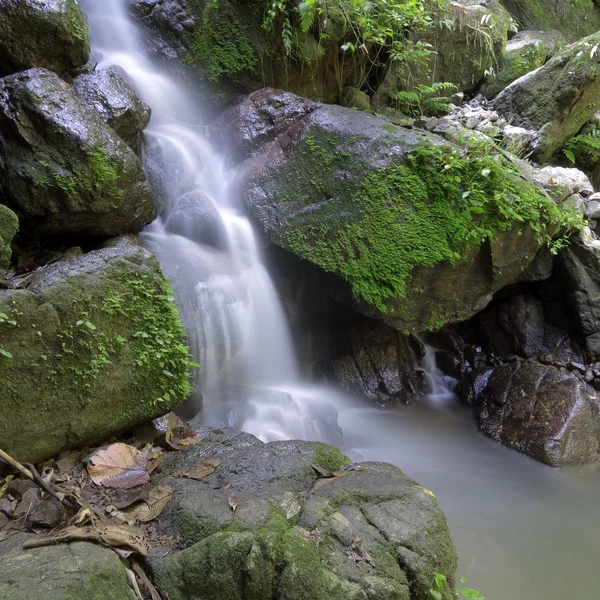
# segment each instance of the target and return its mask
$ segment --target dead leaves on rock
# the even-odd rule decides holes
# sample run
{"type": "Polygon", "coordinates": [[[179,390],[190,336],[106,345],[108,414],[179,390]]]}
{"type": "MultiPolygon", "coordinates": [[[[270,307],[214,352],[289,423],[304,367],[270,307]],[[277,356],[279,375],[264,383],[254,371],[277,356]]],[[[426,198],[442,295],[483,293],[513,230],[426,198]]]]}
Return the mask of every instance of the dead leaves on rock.
{"type": "Polygon", "coordinates": [[[217,459],[208,459],[195,464],[195,465],[180,473],[181,477],[197,480],[200,480],[212,474],[220,464],[221,461],[217,459]]]}
{"type": "Polygon", "coordinates": [[[347,552],[348,556],[357,563],[365,562],[375,569],[375,564],[373,559],[363,547],[362,544],[362,539],[358,536],[353,536],[351,544],[349,549],[347,552]]]}
{"type": "Polygon", "coordinates": [[[239,505],[239,501],[237,493],[234,489],[230,494],[228,498],[228,503],[233,513],[235,513],[239,505]]]}
{"type": "Polygon", "coordinates": [[[147,498],[134,503],[125,509],[116,512],[114,516],[117,516],[124,521],[128,523],[142,522],[145,523],[152,521],[160,515],[171,499],[173,494],[173,488],[170,486],[157,486],[149,490],[147,494],[147,498]]]}
{"type": "Polygon", "coordinates": [[[89,459],[87,469],[93,482],[107,488],[128,489],[148,483],[149,479],[146,456],[134,447],[121,443],[115,443],[94,453],[89,459]]]}
{"type": "Polygon", "coordinates": [[[165,440],[170,447],[176,450],[181,450],[192,445],[194,445],[202,441],[203,438],[197,438],[194,430],[185,428],[183,423],[174,413],[170,413],[168,418],[167,427],[165,435],[165,440]]]}

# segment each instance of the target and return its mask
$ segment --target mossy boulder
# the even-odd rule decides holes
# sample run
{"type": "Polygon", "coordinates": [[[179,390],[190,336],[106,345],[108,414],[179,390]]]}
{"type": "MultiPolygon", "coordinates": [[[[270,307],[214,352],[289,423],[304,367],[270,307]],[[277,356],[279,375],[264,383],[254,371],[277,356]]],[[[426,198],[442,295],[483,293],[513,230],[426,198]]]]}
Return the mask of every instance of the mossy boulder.
{"type": "Polygon", "coordinates": [[[525,29],[552,30],[558,30],[565,36],[568,41],[572,42],[600,30],[600,9],[594,0],[502,0],[502,3],[519,25],[525,29]]]}
{"type": "Polygon", "coordinates": [[[19,460],[34,462],[53,456],[65,448],[97,442],[137,424],[167,413],[183,401],[189,392],[188,375],[188,351],[183,330],[166,281],[155,257],[133,240],[123,238],[109,247],[42,268],[33,273],[26,288],[0,291],[0,376],[3,400],[0,409],[0,446],[19,460]]]}
{"type": "Polygon", "coordinates": [[[151,191],[137,156],[103,120],[96,111],[83,102],[70,86],[53,73],[44,69],[33,69],[0,79],[0,191],[5,203],[20,217],[22,233],[39,235],[78,233],[106,237],[139,231],[156,217],[156,208],[151,191]]]}
{"type": "Polygon", "coordinates": [[[158,522],[158,529],[180,536],[185,548],[170,554],[155,552],[151,559],[155,583],[174,600],[335,600],[426,600],[436,570],[449,579],[442,596],[445,600],[453,598],[456,557],[443,513],[434,495],[404,474],[399,468],[384,463],[367,463],[355,465],[336,448],[318,443],[291,441],[264,444],[249,434],[238,436],[225,445],[217,442],[231,438],[228,432],[203,433],[203,442],[168,459],[162,472],[173,473],[185,469],[202,459],[208,449],[215,449],[214,456],[221,462],[213,474],[196,483],[173,475],[164,475],[161,483],[174,487],[174,495],[158,522]],[[318,480],[313,465],[337,472],[335,477],[318,480]],[[233,490],[237,493],[238,506],[233,513],[228,502],[233,490]]]}
{"type": "Polygon", "coordinates": [[[137,149],[139,136],[149,123],[151,114],[150,107],[139,99],[131,87],[120,77],[115,73],[107,69],[102,69],[80,75],[73,80],[73,87],[86,104],[95,110],[110,127],[133,149],[137,149]]]}
{"type": "Polygon", "coordinates": [[[0,205],[0,267],[6,267],[10,260],[12,252],[11,249],[11,244],[12,240],[18,231],[19,225],[18,217],[7,207],[1,204],[0,205]]]}
{"type": "Polygon", "coordinates": [[[28,550],[23,550],[22,545],[30,536],[26,534],[16,534],[0,542],[0,597],[4,600],[30,600],[37,597],[47,600],[135,600],[136,596],[129,585],[125,570],[119,558],[111,549],[87,542],[78,542],[28,550]]]}
{"type": "Polygon", "coordinates": [[[488,75],[480,89],[480,93],[489,98],[493,97],[515,80],[543,65],[547,56],[547,50],[544,41],[534,36],[530,36],[528,32],[521,32],[507,42],[506,51],[495,67],[493,74],[488,75]]]}
{"type": "Polygon", "coordinates": [[[318,39],[313,33],[302,31],[298,23],[291,22],[289,36],[289,50],[285,49],[279,23],[270,32],[265,26],[265,6],[261,3],[238,0],[221,0],[214,2],[207,0],[169,0],[155,3],[155,8],[140,20],[160,40],[154,40],[150,45],[160,50],[163,55],[176,54],[186,67],[187,72],[200,81],[204,97],[220,103],[231,103],[238,95],[248,93],[267,85],[290,90],[307,97],[327,102],[335,101],[353,67],[353,61],[344,59],[340,47],[347,33],[345,18],[340,7],[332,6],[318,39]],[[165,44],[170,49],[164,52],[165,44]]]}
{"type": "Polygon", "coordinates": [[[298,104],[294,95],[264,89],[252,95],[222,117],[229,130],[243,132],[235,138],[252,152],[258,137],[265,142],[261,152],[255,153],[245,166],[241,192],[248,210],[267,240],[301,257],[315,270],[324,293],[355,306],[360,312],[383,320],[401,331],[417,332],[441,327],[446,322],[464,320],[484,308],[496,291],[517,279],[534,257],[540,244],[564,222],[560,211],[544,192],[522,178],[512,165],[486,148],[480,151],[462,149],[430,133],[400,128],[386,119],[337,106],[314,105],[283,132],[277,120],[268,122],[269,110],[256,110],[256,106],[283,107],[298,104]]]}
{"type": "Polygon", "coordinates": [[[401,90],[412,89],[417,85],[430,85],[434,82],[451,82],[459,91],[470,90],[476,86],[504,53],[510,25],[510,16],[498,0],[465,0],[461,2],[451,2],[444,8],[436,9],[433,13],[432,26],[418,36],[423,43],[431,45],[433,51],[426,66],[411,65],[409,70],[400,62],[390,62],[387,72],[373,99],[374,106],[384,106],[391,103],[394,92],[401,90]]]}
{"type": "Polygon", "coordinates": [[[82,10],[76,0],[0,0],[0,77],[35,67],[44,67],[66,77],[71,75],[87,63],[90,53],[87,25],[82,10]]]}
{"type": "Polygon", "coordinates": [[[497,96],[494,103],[496,110],[504,115],[515,124],[538,132],[532,147],[534,159],[541,163],[545,162],[555,153],[593,117],[597,110],[597,104],[600,100],[600,55],[597,51],[600,43],[600,31],[580,41],[566,47],[543,66],[515,81],[497,96]]]}

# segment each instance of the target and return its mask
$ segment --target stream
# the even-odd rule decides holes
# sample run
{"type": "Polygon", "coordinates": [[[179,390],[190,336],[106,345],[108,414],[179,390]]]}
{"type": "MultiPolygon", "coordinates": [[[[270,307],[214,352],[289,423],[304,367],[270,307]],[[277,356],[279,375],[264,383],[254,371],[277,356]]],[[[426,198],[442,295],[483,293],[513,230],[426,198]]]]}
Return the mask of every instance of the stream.
{"type": "Polygon", "coordinates": [[[228,171],[223,158],[206,137],[202,110],[187,84],[151,61],[143,36],[127,11],[127,0],[81,0],[89,21],[94,61],[99,69],[112,67],[125,77],[152,109],[152,120],[144,135],[143,163],[159,200],[161,216],[141,236],[157,256],[172,283],[194,358],[200,365],[194,376],[194,395],[190,406],[198,424],[232,427],[249,431],[263,440],[300,439],[319,440],[340,446],[352,459],[392,462],[436,494],[447,516],[460,561],[458,576],[468,574],[468,586],[480,589],[489,600],[561,600],[600,598],[600,572],[595,561],[600,554],[600,514],[596,507],[600,492],[599,470],[561,471],[548,468],[479,435],[471,413],[448,390],[448,384],[435,369],[435,355],[431,349],[426,365],[433,393],[410,405],[382,411],[337,390],[303,383],[285,315],[263,260],[260,244],[238,201],[233,182],[236,174],[228,171]]]}

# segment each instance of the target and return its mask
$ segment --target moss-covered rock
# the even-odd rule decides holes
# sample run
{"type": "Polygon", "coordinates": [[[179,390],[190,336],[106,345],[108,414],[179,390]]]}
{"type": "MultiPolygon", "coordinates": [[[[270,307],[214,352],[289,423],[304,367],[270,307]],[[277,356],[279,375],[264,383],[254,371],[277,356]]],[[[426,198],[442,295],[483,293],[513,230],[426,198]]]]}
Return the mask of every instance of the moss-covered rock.
{"type": "Polygon", "coordinates": [[[434,11],[432,26],[419,35],[421,42],[431,45],[433,51],[426,66],[410,65],[409,70],[401,63],[390,62],[387,72],[373,99],[375,106],[384,106],[392,102],[395,91],[411,89],[418,85],[430,85],[434,82],[451,82],[459,91],[472,89],[504,54],[510,23],[510,16],[498,0],[466,0],[462,2],[453,2],[434,11]]]}
{"type": "Polygon", "coordinates": [[[0,542],[0,597],[4,600],[29,600],[36,598],[47,600],[135,600],[136,596],[128,583],[126,572],[118,557],[112,550],[93,543],[81,542],[27,550],[22,550],[22,544],[29,536],[25,534],[17,534],[0,542]]]}
{"type": "Polygon", "coordinates": [[[525,29],[552,30],[558,30],[565,36],[568,41],[572,42],[600,30],[600,10],[597,3],[593,0],[502,0],[502,3],[517,22],[525,29]]]}
{"type": "Polygon", "coordinates": [[[97,111],[106,123],[133,149],[137,149],[139,135],[146,127],[150,120],[151,112],[150,107],[140,100],[130,86],[120,77],[112,71],[106,69],[102,69],[80,75],[73,80],[73,86],[78,95],[92,108],[97,111]]]}
{"type": "Polygon", "coordinates": [[[394,466],[381,463],[353,464],[338,449],[322,444],[294,441],[264,444],[248,434],[237,436],[228,444],[214,444],[228,437],[228,432],[202,433],[206,436],[200,444],[168,459],[163,471],[172,473],[189,467],[204,456],[207,448],[214,448],[220,464],[214,473],[200,482],[192,482],[176,476],[164,476],[162,482],[174,487],[174,495],[158,523],[159,529],[179,534],[186,548],[169,555],[156,553],[151,560],[156,584],[174,600],[329,600],[426,600],[436,571],[445,574],[449,583],[443,594],[444,600],[452,599],[456,558],[444,516],[434,496],[394,466]],[[312,465],[337,471],[336,477],[319,480],[312,465]],[[233,489],[238,497],[238,505],[234,513],[228,503],[233,489]],[[230,482],[230,490],[220,487],[230,482]]]}
{"type": "MultiPolygon", "coordinates": [[[[513,165],[488,150],[467,152],[431,134],[401,128],[382,118],[335,106],[319,105],[280,134],[247,164],[241,192],[249,212],[269,240],[319,268],[324,292],[356,306],[362,313],[376,317],[403,331],[435,330],[450,321],[466,319],[485,307],[494,292],[516,279],[533,258],[540,244],[565,221],[560,210],[544,193],[520,177],[513,165]]],[[[297,103],[291,94],[259,91],[224,116],[231,129],[243,130],[246,147],[253,148],[253,133],[268,140],[266,113],[249,109],[263,101],[266,105],[297,103]]]]}
{"type": "Polygon", "coordinates": [[[547,54],[546,46],[543,40],[539,39],[535,36],[530,36],[528,32],[521,32],[507,42],[506,52],[494,68],[494,72],[486,77],[480,91],[484,96],[491,98],[517,79],[543,65],[546,60],[547,54]]]}
{"type": "Polygon", "coordinates": [[[544,163],[556,152],[592,118],[597,110],[597,105],[600,100],[600,55],[597,51],[600,40],[600,33],[596,33],[586,38],[566,47],[543,66],[519,79],[514,82],[498,95],[494,103],[497,110],[511,120],[514,124],[539,131],[533,146],[533,158],[539,162],[544,163]]]}
{"type": "Polygon", "coordinates": [[[87,25],[82,11],[76,0],[0,0],[0,77],[34,67],[43,67],[67,77],[87,63],[90,53],[87,25]]]}
{"type": "Polygon", "coordinates": [[[6,267],[10,260],[12,252],[11,249],[11,244],[12,240],[18,231],[19,225],[18,217],[7,207],[1,204],[0,205],[0,267],[6,267]]]}
{"type": "Polygon", "coordinates": [[[188,352],[182,327],[166,281],[154,256],[135,242],[124,238],[110,247],[40,269],[34,273],[26,289],[0,291],[0,377],[3,399],[0,408],[0,446],[18,459],[33,462],[52,456],[65,448],[99,441],[126,428],[166,413],[182,402],[189,392],[188,375],[188,352]]]}
{"type": "Polygon", "coordinates": [[[44,69],[34,69],[0,79],[0,192],[5,202],[20,217],[22,233],[44,235],[74,232],[107,237],[140,230],[157,215],[150,185],[146,180],[138,158],[134,153],[94,110],[86,105],[70,86],[53,73],[44,69]]]}

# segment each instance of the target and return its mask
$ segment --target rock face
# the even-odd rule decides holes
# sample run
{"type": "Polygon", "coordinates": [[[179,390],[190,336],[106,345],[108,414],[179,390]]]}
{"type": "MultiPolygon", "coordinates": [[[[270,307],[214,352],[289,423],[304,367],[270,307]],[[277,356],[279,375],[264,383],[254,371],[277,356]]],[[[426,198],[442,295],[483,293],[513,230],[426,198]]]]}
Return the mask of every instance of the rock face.
{"type": "Polygon", "coordinates": [[[596,3],[592,0],[583,0],[575,2],[566,2],[551,0],[501,0],[504,6],[520,25],[526,29],[536,29],[545,31],[552,30],[558,30],[566,37],[568,41],[572,42],[600,30],[600,11],[596,3]]]}
{"type": "Polygon", "coordinates": [[[1,204],[0,205],[0,267],[6,267],[10,260],[12,252],[11,249],[11,244],[12,240],[18,231],[19,223],[17,216],[7,207],[1,204]]]}
{"type": "Polygon", "coordinates": [[[0,193],[6,202],[20,217],[22,230],[39,235],[63,234],[73,232],[105,237],[139,231],[157,216],[151,190],[136,155],[93,109],[89,108],[70,87],[56,75],[44,69],[33,69],[0,79],[0,193]]]}
{"type": "Polygon", "coordinates": [[[25,534],[16,534],[0,543],[0,597],[6,600],[30,600],[37,597],[47,600],[68,600],[72,598],[91,600],[135,600],[136,596],[129,586],[126,573],[118,557],[112,550],[93,543],[79,542],[29,550],[22,550],[22,544],[29,536],[25,534]]]}
{"type": "MultiPolygon", "coordinates": [[[[158,552],[151,559],[155,582],[173,600],[240,600],[249,598],[347,600],[369,599],[426,600],[435,571],[443,573],[450,581],[442,596],[446,600],[452,598],[456,559],[444,516],[433,494],[391,465],[380,463],[353,464],[338,449],[318,443],[291,441],[264,444],[252,436],[244,434],[232,440],[230,445],[219,444],[213,457],[221,462],[214,473],[198,482],[165,476],[161,482],[174,487],[174,496],[159,519],[158,528],[180,536],[185,549],[169,554],[158,552]],[[339,472],[334,478],[317,480],[312,465],[339,472]],[[230,507],[234,490],[237,505],[234,513],[230,507]]],[[[174,456],[166,467],[170,472],[188,468],[206,456],[206,451],[224,436],[211,433],[201,443],[174,456]]]]}
{"type": "Polygon", "coordinates": [[[89,57],[89,43],[87,25],[82,11],[76,0],[1,0],[0,5],[0,76],[4,76],[34,67],[43,67],[67,77],[86,64],[89,57]]]}
{"type": "Polygon", "coordinates": [[[557,467],[582,464],[597,461],[599,457],[600,428],[598,424],[600,405],[596,392],[573,374],[563,372],[557,368],[532,361],[510,363],[491,372],[487,368],[482,374],[486,376],[478,381],[479,372],[471,373],[471,379],[477,389],[475,396],[475,412],[479,426],[485,434],[507,446],[524,453],[546,464],[557,467]]]}
{"type": "Polygon", "coordinates": [[[545,42],[534,32],[522,31],[506,43],[506,53],[501,57],[496,66],[493,73],[487,76],[479,92],[490,99],[517,79],[543,65],[546,60],[547,52],[545,42]]]}
{"type": "Polygon", "coordinates": [[[188,353],[182,328],[165,279],[154,256],[135,242],[124,238],[110,247],[40,269],[28,281],[27,289],[0,290],[0,312],[7,316],[0,320],[0,377],[3,397],[0,422],[0,446],[18,460],[36,462],[56,454],[64,448],[91,443],[168,412],[182,402],[188,394],[188,353]]]}
{"type": "MultiPolygon", "coordinates": [[[[482,242],[483,234],[471,247],[448,247],[449,238],[465,240],[480,221],[469,218],[461,224],[448,219],[455,206],[471,196],[462,188],[454,189],[455,198],[440,199],[440,190],[448,190],[446,159],[453,161],[455,147],[436,135],[399,128],[385,119],[336,106],[306,104],[299,111],[297,96],[263,89],[245,99],[223,116],[224,129],[234,133],[238,152],[252,153],[261,139],[262,149],[248,161],[240,190],[249,212],[270,242],[292,252],[330,274],[322,279],[322,287],[329,296],[349,303],[368,316],[374,316],[403,331],[421,331],[440,328],[446,322],[468,318],[485,307],[494,292],[516,279],[532,260],[540,243],[530,227],[502,221],[489,222],[492,240],[482,242]],[[299,114],[295,119],[271,119],[272,111],[288,115],[288,104],[299,114]],[[444,229],[448,226],[466,227],[460,235],[444,229]]],[[[552,213],[557,207],[508,168],[490,160],[490,168],[470,158],[458,168],[475,170],[464,178],[480,177],[484,185],[491,184],[481,201],[495,197],[495,185],[520,197],[524,207],[534,197],[552,213]],[[487,179],[493,168],[496,175],[487,179]]],[[[474,208],[472,213],[493,215],[498,208],[474,208]]]]}
{"type": "Polygon", "coordinates": [[[545,162],[556,152],[593,117],[597,109],[596,104],[600,98],[600,78],[596,76],[600,63],[600,56],[596,51],[600,42],[600,33],[596,33],[578,42],[566,47],[543,66],[515,81],[497,96],[494,104],[496,109],[516,125],[537,130],[537,137],[532,146],[534,159],[541,163],[545,162]]]}
{"type": "Polygon", "coordinates": [[[76,92],[88,106],[92,107],[113,130],[132,148],[137,149],[139,135],[148,124],[150,119],[150,107],[140,100],[132,89],[121,77],[109,70],[99,70],[80,75],[73,80],[73,86],[76,92]]]}

